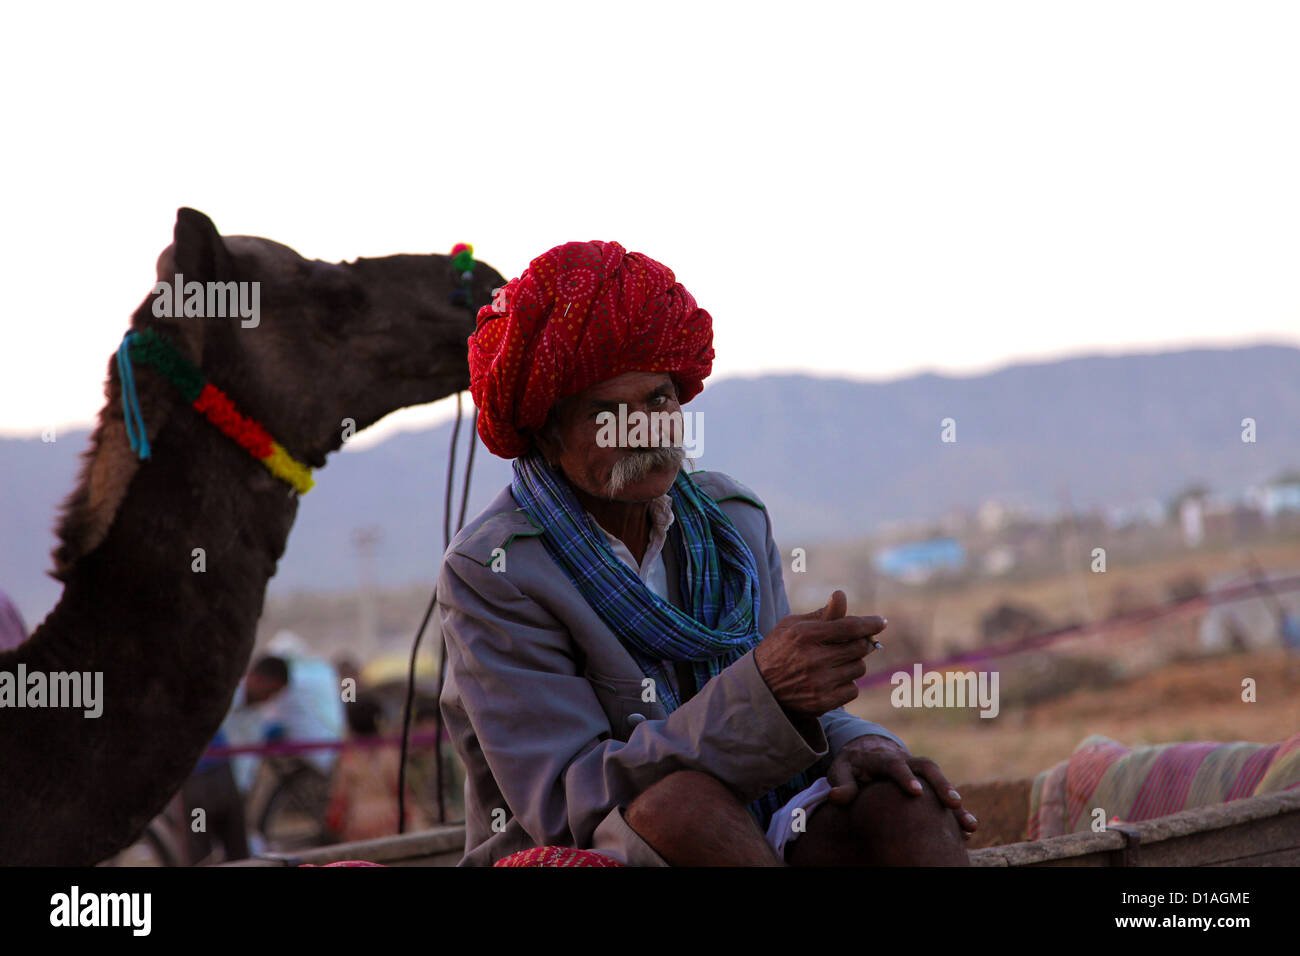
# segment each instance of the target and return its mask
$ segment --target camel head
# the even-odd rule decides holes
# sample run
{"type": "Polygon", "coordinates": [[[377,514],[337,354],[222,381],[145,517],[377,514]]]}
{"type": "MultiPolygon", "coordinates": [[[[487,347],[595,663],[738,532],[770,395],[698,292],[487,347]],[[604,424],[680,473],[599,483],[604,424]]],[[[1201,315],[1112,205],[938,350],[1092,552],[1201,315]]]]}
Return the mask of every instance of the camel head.
{"type": "MultiPolygon", "coordinates": [[[[236,282],[250,300],[255,282],[259,315],[249,317],[251,301],[239,315],[158,318],[160,293],[152,291],[137,312],[133,328],[151,327],[163,333],[249,416],[261,421],[286,448],[312,467],[323,467],[327,453],[340,447],[346,437],[402,407],[430,402],[469,387],[466,340],[474,332],[476,311],[505,280],[487,264],[476,263],[464,305],[452,302],[462,278],[447,255],[396,255],[337,263],[306,259],[285,245],[257,237],[222,237],[209,218],[192,209],[178,211],[173,243],[158,257],[157,282],[174,286],[176,275],[200,284],[236,282]]],[[[170,311],[180,311],[173,295],[170,311]]]]}
{"type": "MultiPolygon", "coordinates": [[[[184,207],[178,211],[173,241],[157,259],[157,283],[133,315],[131,329],[160,333],[247,417],[257,421],[297,461],[316,469],[353,434],[401,407],[430,402],[468,388],[467,339],[474,332],[476,312],[506,280],[490,266],[478,261],[467,279],[446,254],[396,255],[337,263],[306,259],[284,244],[249,236],[223,237],[205,214],[184,207]]],[[[101,542],[140,463],[128,445],[117,364],[110,358],[105,404],[84,461],[81,482],[65,504],[53,576],[62,580],[72,563],[101,542]]],[[[195,415],[171,385],[150,370],[136,368],[134,379],[150,443],[181,413],[195,415]]],[[[268,475],[251,479],[261,485],[278,480],[268,475]]]]}

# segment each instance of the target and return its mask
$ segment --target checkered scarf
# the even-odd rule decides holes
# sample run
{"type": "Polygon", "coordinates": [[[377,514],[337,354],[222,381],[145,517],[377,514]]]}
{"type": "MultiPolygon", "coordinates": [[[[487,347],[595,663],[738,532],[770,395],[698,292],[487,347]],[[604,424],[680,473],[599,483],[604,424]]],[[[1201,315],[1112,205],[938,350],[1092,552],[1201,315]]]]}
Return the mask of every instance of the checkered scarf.
{"type": "MultiPolygon", "coordinates": [[[[614,553],[597,523],[579,503],[570,486],[539,454],[531,453],[513,460],[512,494],[542,529],[542,544],[654,684],[656,697],[670,713],[682,703],[670,662],[690,661],[698,688],[757,645],[762,639],[757,630],[760,596],[755,559],[746,542],[719,506],[696,486],[685,470],[679,472],[669,492],[681,531],[678,548],[681,592],[690,610],[689,615],[653,592],[633,570],[614,553]]],[[[812,782],[807,770],[753,803],[749,808],[764,829],[777,808],[812,782]]]]}

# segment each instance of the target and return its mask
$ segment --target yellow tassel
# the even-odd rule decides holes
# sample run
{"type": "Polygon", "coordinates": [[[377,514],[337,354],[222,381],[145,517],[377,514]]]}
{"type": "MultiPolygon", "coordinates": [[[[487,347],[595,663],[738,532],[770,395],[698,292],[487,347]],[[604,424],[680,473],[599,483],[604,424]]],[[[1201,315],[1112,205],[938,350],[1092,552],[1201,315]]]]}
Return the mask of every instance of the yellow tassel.
{"type": "Polygon", "coordinates": [[[311,475],[311,469],[292,458],[279,443],[272,441],[272,454],[261,460],[272,474],[291,484],[301,494],[305,494],[315,485],[311,475]]]}

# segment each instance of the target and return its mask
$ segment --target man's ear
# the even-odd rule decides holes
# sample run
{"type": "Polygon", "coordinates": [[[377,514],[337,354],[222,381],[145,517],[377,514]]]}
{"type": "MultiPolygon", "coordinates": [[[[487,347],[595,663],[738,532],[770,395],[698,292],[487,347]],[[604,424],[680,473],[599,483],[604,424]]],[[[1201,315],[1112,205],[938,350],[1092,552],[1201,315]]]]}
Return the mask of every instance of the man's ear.
{"type": "Polygon", "coordinates": [[[549,463],[553,463],[557,455],[558,451],[542,432],[541,428],[531,433],[530,437],[534,447],[539,454],[549,463]]]}
{"type": "Polygon", "coordinates": [[[538,450],[552,467],[557,467],[560,459],[565,452],[561,437],[566,419],[567,404],[563,401],[549,412],[543,425],[532,433],[532,438],[538,450]]]}

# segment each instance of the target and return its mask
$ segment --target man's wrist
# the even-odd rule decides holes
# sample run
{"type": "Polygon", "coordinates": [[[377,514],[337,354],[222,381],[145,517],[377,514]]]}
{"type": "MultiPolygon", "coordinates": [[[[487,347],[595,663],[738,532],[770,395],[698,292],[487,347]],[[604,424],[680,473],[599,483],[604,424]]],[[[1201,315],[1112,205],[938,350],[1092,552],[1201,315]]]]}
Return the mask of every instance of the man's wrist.
{"type": "Polygon", "coordinates": [[[760,659],[761,643],[753,649],[753,658],[755,667],[773,699],[778,705],[791,723],[805,719],[805,715],[797,714],[792,711],[777,697],[764,673],[760,659]]]}
{"type": "Polygon", "coordinates": [[[822,746],[829,747],[819,719],[814,716],[793,712],[780,701],[773,691],[759,664],[758,648],[757,647],[747,655],[752,658],[754,669],[757,673],[762,687],[766,689],[768,695],[789,724],[812,750],[821,750],[822,746]]]}

